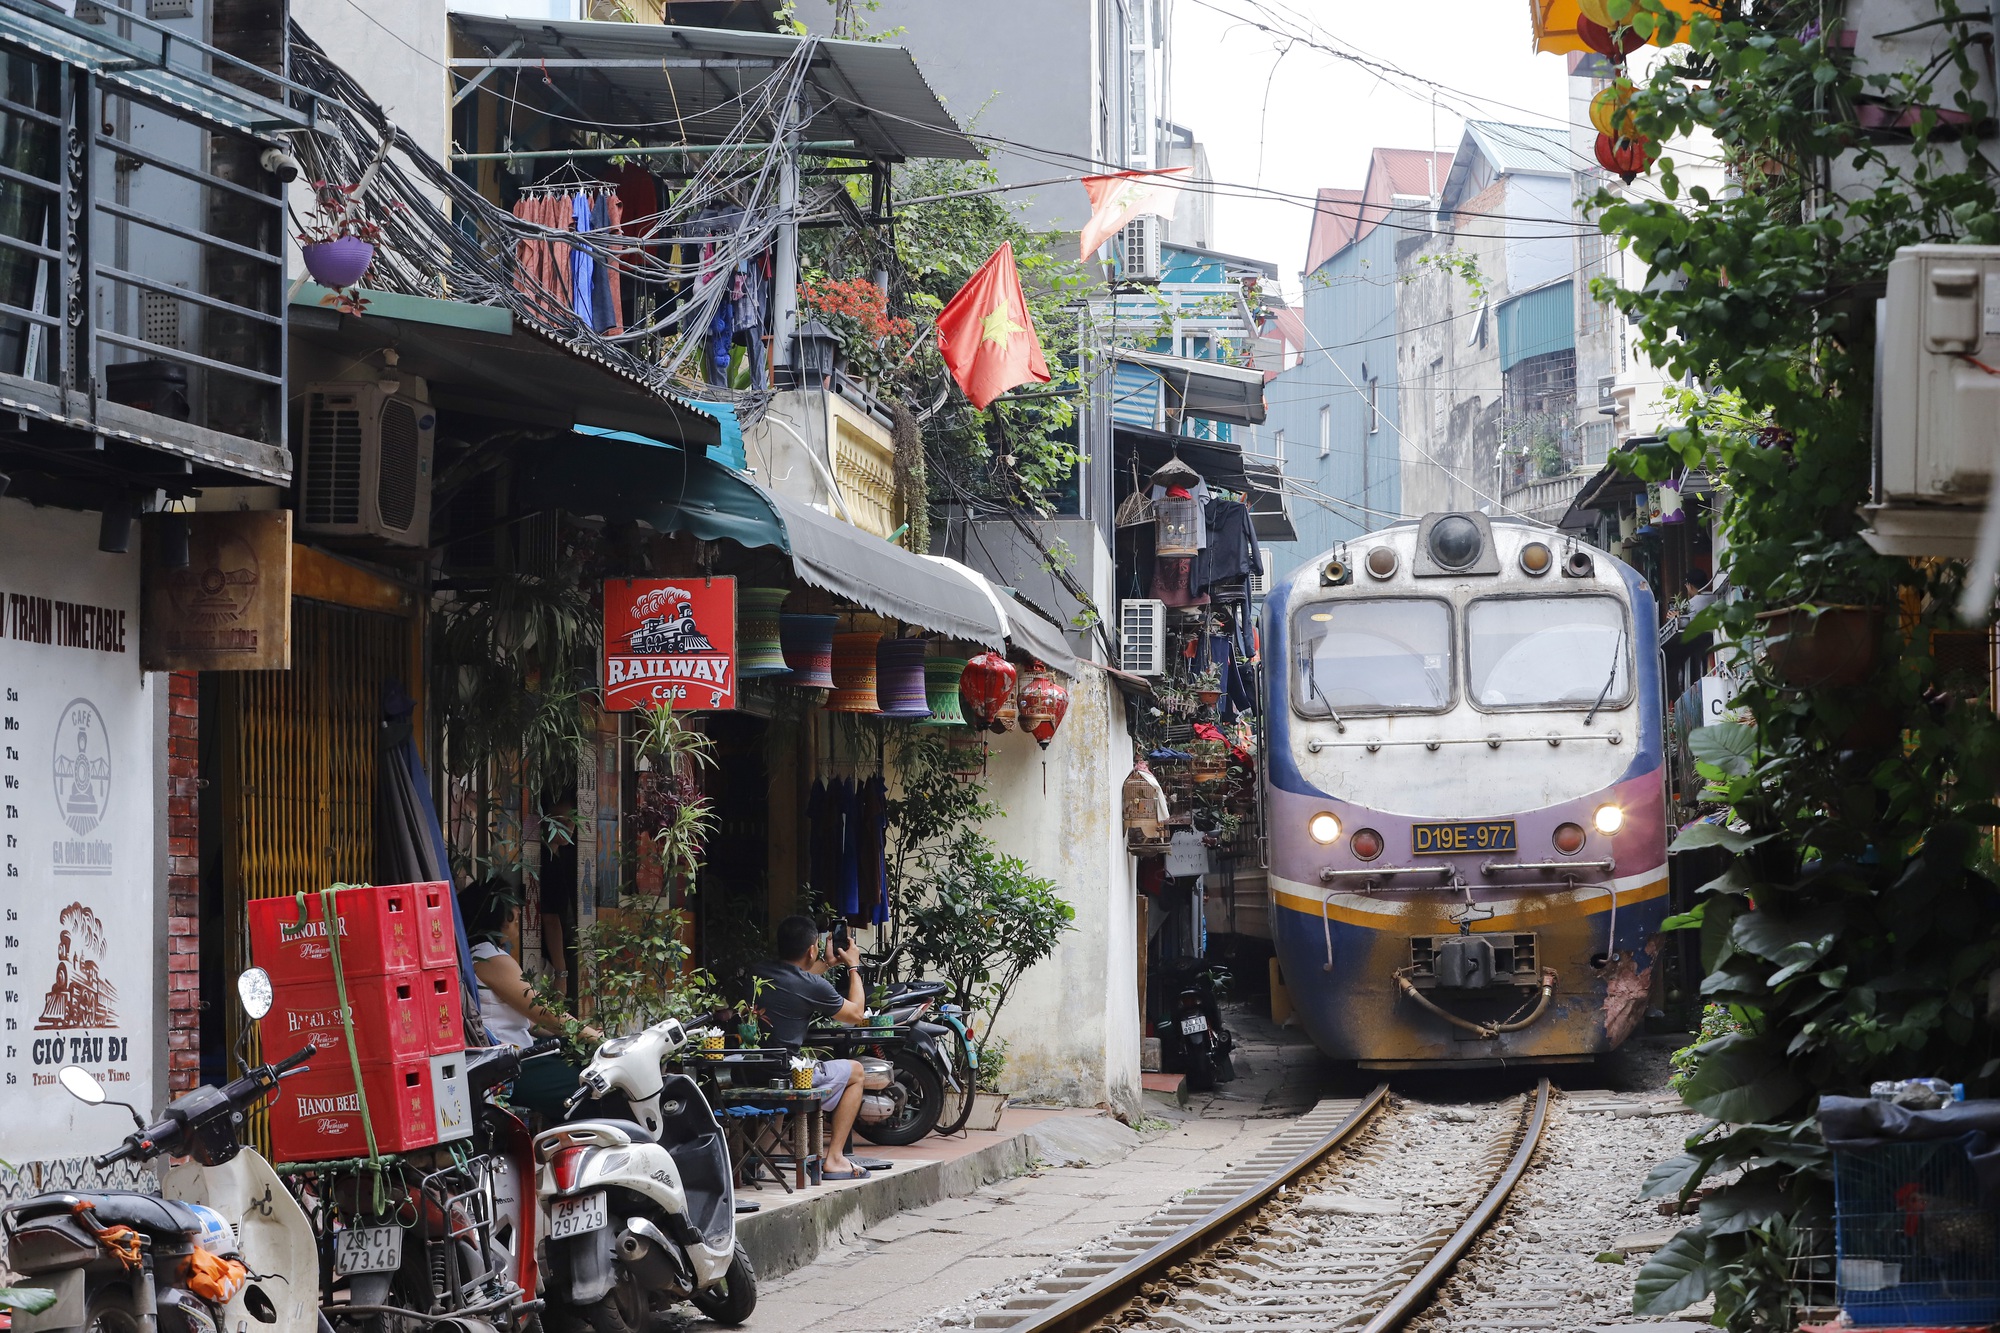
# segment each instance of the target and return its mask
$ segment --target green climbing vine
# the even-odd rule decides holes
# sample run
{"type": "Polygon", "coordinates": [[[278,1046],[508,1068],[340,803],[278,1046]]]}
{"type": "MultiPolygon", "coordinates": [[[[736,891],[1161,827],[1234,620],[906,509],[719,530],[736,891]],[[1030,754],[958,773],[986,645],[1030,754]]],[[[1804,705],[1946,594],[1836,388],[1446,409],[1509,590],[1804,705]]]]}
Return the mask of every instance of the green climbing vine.
{"type": "MultiPolygon", "coordinates": [[[[1934,635],[1965,630],[1951,615],[1962,567],[1879,556],[1862,537],[1870,474],[1874,298],[1896,248],[1913,243],[2000,240],[1994,168],[1952,140],[1952,120],[1983,125],[1992,113],[1977,97],[1983,59],[1952,0],[1939,0],[1940,57],[1904,71],[1860,73],[1818,4],[1736,4],[1692,20],[1687,40],[1637,92],[1638,127],[1654,146],[1712,135],[1734,187],[1720,192],[1683,184],[1671,146],[1651,167],[1664,201],[1602,192],[1593,202],[1603,227],[1644,263],[1644,290],[1596,286],[1637,322],[1643,352],[1676,377],[1699,380],[1677,428],[1618,462],[1649,480],[1704,469],[1724,488],[1722,565],[1735,592],[1689,626],[1732,645],[1741,721],[1695,732],[1692,744],[1719,818],[1684,830],[1675,850],[1721,849],[1728,865],[1675,926],[1699,931],[1709,1012],[1728,1017],[1679,1063],[1682,1096],[1711,1121],[1645,1182],[1647,1196],[1677,1200],[1693,1220],[1638,1276],[1636,1309],[1658,1315],[1715,1296],[1718,1322],[1736,1330],[1785,1330],[1796,1324],[1812,1256],[1830,1254],[1831,1170],[1812,1117],[1819,1093],[1864,1093],[1871,1079],[1936,1074],[1990,1092],[2000,1059],[1987,985],[2000,964],[2000,896],[1984,874],[2000,751],[1988,685],[1950,681],[1939,671],[1934,635]],[[1847,672],[1802,671],[1798,652],[1838,641],[1851,656],[1847,672]],[[1866,127],[1901,122],[1894,136],[1866,127]]],[[[1650,26],[1658,0],[1642,0],[1634,27],[1650,26]]]]}

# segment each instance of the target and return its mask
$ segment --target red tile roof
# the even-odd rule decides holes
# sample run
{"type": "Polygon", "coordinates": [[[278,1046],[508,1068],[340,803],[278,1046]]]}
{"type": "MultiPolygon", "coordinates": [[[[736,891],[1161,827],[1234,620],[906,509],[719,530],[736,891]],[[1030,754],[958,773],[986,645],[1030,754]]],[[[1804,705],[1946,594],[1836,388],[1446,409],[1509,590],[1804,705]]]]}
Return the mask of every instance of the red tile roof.
{"type": "Polygon", "coordinates": [[[1309,241],[1305,272],[1310,273],[1346,247],[1366,237],[1389,212],[1394,196],[1429,197],[1442,187],[1450,171],[1453,155],[1447,152],[1432,153],[1425,150],[1377,148],[1372,153],[1366,182],[1362,190],[1322,189],[1317,192],[1317,204],[1309,241]]]}

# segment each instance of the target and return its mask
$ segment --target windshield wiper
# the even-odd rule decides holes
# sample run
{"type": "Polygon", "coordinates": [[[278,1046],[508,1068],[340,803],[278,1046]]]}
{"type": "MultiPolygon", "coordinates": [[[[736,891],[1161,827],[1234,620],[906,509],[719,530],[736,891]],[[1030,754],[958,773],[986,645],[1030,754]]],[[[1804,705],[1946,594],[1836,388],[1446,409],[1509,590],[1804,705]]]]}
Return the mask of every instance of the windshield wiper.
{"type": "Polygon", "coordinates": [[[1611,666],[1605,682],[1596,699],[1583,722],[1586,727],[1591,725],[1596,715],[1600,711],[1616,677],[1618,667],[1622,660],[1622,649],[1624,630],[1621,625],[1614,643],[1611,666]]]}
{"type": "Polygon", "coordinates": [[[1317,696],[1327,708],[1329,716],[1336,723],[1337,731],[1344,734],[1346,729],[1343,721],[1328,698],[1320,691],[1316,681],[1316,658],[1309,656],[1303,663],[1309,690],[1309,696],[1317,696]]]}

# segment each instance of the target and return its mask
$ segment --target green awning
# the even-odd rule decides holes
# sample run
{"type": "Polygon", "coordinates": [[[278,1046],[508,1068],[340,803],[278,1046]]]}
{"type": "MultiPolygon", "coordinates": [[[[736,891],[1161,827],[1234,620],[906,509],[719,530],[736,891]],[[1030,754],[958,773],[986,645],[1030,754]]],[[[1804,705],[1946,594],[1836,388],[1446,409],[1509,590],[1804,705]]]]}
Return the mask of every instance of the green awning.
{"type": "Polygon", "coordinates": [[[1574,297],[1570,280],[1564,280],[1503,300],[1498,309],[1498,323],[1501,371],[1508,371],[1525,359],[1573,348],[1575,343],[1574,297]]]}
{"type": "Polygon", "coordinates": [[[785,529],[768,493],[722,464],[682,449],[613,436],[569,434],[531,446],[516,460],[515,492],[539,505],[612,521],[641,521],[662,532],[686,532],[704,541],[728,539],[746,547],[770,546],[788,551],[785,529]]]}

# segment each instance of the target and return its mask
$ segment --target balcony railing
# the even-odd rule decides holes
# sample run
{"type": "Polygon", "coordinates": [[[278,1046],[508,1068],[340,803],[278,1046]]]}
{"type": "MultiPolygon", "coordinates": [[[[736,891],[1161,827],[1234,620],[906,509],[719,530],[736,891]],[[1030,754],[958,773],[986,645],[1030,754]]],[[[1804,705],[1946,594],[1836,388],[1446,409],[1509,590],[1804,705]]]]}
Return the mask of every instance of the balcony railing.
{"type": "MultiPolygon", "coordinates": [[[[194,428],[180,433],[153,420],[139,434],[199,436],[203,430],[278,447],[284,439],[284,214],[278,183],[258,163],[265,143],[200,109],[166,97],[157,78],[138,89],[138,71],[49,54],[20,33],[37,25],[64,33],[95,26],[50,10],[46,21],[22,14],[19,0],[0,0],[0,376],[8,376],[10,397],[71,423],[97,421],[105,403],[120,403],[194,428]]],[[[123,11],[108,11],[103,25],[159,28],[123,11]]],[[[263,102],[257,94],[237,87],[237,111],[263,102]]],[[[270,451],[251,451],[264,461],[248,470],[268,473],[279,457],[270,451]]],[[[172,54],[186,38],[160,47],[172,54]]]]}

